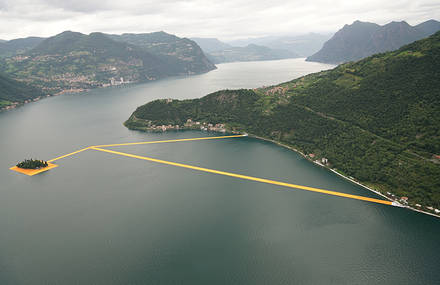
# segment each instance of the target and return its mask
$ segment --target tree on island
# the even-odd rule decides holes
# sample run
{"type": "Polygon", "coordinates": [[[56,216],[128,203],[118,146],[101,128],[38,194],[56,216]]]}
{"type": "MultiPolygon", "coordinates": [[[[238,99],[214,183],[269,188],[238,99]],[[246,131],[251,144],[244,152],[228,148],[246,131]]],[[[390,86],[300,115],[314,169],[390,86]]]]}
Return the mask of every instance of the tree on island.
{"type": "Polygon", "coordinates": [[[27,159],[17,164],[16,166],[20,168],[27,169],[36,169],[43,168],[48,166],[48,162],[41,160],[27,159]]]}

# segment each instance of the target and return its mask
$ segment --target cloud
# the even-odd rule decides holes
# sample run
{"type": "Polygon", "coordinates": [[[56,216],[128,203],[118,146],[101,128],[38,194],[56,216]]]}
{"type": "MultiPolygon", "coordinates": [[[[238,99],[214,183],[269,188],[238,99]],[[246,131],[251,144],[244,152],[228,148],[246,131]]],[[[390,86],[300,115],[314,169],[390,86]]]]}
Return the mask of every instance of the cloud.
{"type": "Polygon", "coordinates": [[[126,0],[122,1],[102,0],[0,0],[0,38],[8,39],[32,35],[41,36],[50,36],[66,30],[73,30],[87,33],[98,31],[113,33],[134,32],[149,32],[162,30],[182,36],[217,37],[223,39],[232,39],[246,37],[288,34],[300,34],[310,32],[328,33],[337,31],[345,24],[358,20],[374,22],[384,24],[394,20],[406,20],[412,25],[432,18],[440,20],[440,3],[436,0],[396,0],[392,1],[374,0],[359,0],[355,1],[343,0],[312,0],[306,1],[292,0],[288,1],[282,0],[187,0],[183,1],[169,0],[126,0]]]}

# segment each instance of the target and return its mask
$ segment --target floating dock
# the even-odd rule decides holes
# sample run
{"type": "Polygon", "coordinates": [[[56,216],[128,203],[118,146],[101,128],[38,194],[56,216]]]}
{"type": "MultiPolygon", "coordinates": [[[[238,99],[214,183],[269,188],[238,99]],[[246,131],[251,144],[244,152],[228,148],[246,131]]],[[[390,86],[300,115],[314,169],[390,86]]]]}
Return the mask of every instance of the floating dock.
{"type": "Polygon", "coordinates": [[[26,175],[31,176],[47,171],[54,168],[58,167],[58,165],[48,162],[48,166],[43,168],[35,169],[28,169],[20,168],[16,166],[10,168],[10,170],[12,170],[26,175]]]}
{"type": "Polygon", "coordinates": [[[264,178],[261,178],[223,171],[206,168],[180,163],[162,160],[154,158],[136,155],[112,150],[104,149],[107,147],[128,146],[148,144],[166,143],[183,142],[203,140],[223,139],[244,137],[248,134],[243,135],[222,136],[214,137],[193,138],[143,142],[125,143],[101,145],[90,146],[55,158],[48,161],[49,166],[41,169],[22,169],[15,166],[9,169],[31,176],[41,173],[58,166],[52,163],[53,162],[79,153],[88,150],[93,150],[131,158],[143,160],[178,167],[219,175],[237,178],[251,181],[274,185],[292,189],[297,189],[335,196],[370,202],[393,206],[397,206],[395,202],[390,201],[339,192],[317,188],[272,180],[264,178]]]}

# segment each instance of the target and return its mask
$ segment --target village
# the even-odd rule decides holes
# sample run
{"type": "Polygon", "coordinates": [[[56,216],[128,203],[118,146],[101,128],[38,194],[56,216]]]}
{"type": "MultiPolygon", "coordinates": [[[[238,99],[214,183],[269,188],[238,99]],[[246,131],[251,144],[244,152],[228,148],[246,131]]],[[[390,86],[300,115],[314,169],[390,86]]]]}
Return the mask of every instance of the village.
{"type": "Polygon", "coordinates": [[[159,132],[159,131],[163,132],[168,131],[191,130],[195,130],[208,131],[215,132],[226,133],[226,131],[225,124],[215,124],[203,122],[196,121],[192,121],[192,119],[188,119],[184,125],[151,125],[151,126],[147,128],[147,130],[159,132]]]}

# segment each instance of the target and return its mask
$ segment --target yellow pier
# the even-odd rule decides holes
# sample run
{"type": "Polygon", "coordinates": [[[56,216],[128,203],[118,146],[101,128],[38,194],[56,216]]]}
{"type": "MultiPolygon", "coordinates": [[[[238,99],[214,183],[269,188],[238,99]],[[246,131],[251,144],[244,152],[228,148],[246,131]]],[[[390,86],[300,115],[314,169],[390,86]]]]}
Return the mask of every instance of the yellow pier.
{"type": "Polygon", "coordinates": [[[239,174],[216,170],[194,166],[180,163],[173,162],[147,157],[125,153],[111,150],[103,149],[95,147],[91,147],[91,149],[95,150],[114,154],[153,162],[175,166],[205,172],[243,179],[253,181],[269,184],[291,188],[321,193],[336,196],[366,201],[378,203],[388,205],[392,205],[391,201],[384,200],[361,196],[349,194],[333,191],[299,185],[276,181],[268,179],[260,178],[249,176],[239,174]]]}
{"type": "Polygon", "coordinates": [[[198,171],[237,178],[252,181],[269,184],[280,186],[292,189],[297,189],[314,192],[347,198],[393,206],[397,205],[390,201],[355,195],[328,190],[282,182],[268,179],[255,177],[206,168],[180,163],[167,161],[148,157],[131,154],[127,153],[104,149],[104,147],[108,147],[127,146],[147,144],[181,142],[219,139],[244,137],[248,135],[232,135],[230,136],[207,137],[197,138],[179,139],[169,140],[125,143],[90,146],[49,160],[48,161],[49,166],[41,169],[22,169],[15,166],[10,168],[11,170],[31,176],[32,176],[59,166],[52,163],[53,162],[79,153],[90,149],[122,156],[144,160],[152,162],[164,164],[198,171]]]}

